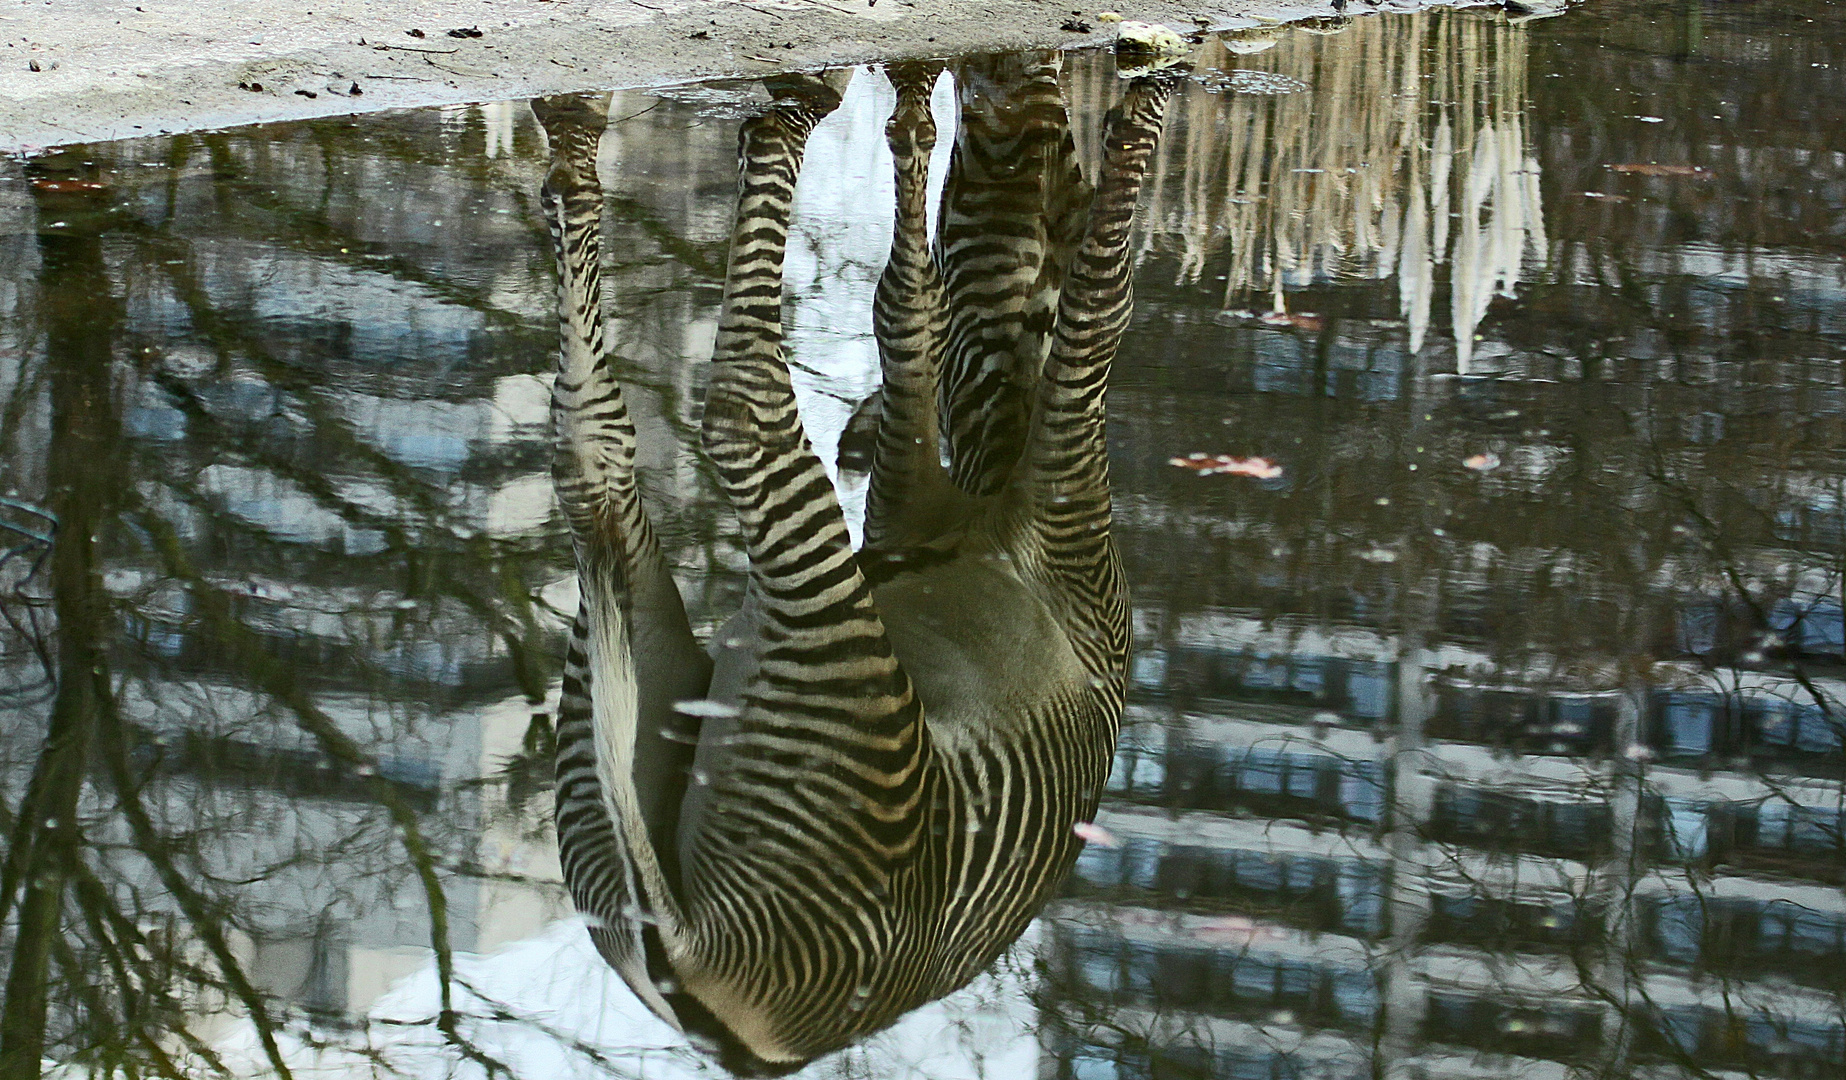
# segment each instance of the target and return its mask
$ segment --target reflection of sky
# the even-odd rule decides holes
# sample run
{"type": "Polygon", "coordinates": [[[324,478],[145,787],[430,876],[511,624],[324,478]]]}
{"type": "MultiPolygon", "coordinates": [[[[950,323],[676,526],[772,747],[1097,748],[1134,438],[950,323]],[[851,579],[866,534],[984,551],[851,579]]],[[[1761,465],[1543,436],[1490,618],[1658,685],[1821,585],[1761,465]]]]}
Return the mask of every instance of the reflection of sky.
{"type": "MultiPolygon", "coordinates": [[[[810,136],[796,194],[785,269],[788,320],[787,343],[794,383],[807,433],[822,461],[833,463],[839,435],[857,405],[879,386],[879,358],[871,327],[872,299],[890,248],[895,202],[893,163],[883,129],[897,95],[881,73],[859,68],[849,84],[840,107],[817,127],[810,136]]],[[[940,127],[931,173],[932,207],[941,188],[954,133],[952,85],[946,77],[938,83],[933,103],[940,127]]],[[[857,539],[865,494],[863,482],[839,485],[842,503],[857,539]]]]}
{"type": "MultiPolygon", "coordinates": [[[[1522,197],[1523,126],[1497,127],[1467,145],[1484,172],[1452,171],[1451,209],[1479,182],[1469,329],[1515,249],[1549,227],[1549,270],[1487,316],[1474,365],[1516,373],[1462,384],[1417,379],[1390,283],[1340,281],[1338,296],[1384,300],[1330,333],[1214,322],[1219,294],[1179,297],[1146,273],[1137,327],[1178,327],[1129,342],[1111,401],[1119,517],[1141,620],[1130,721],[1102,820],[1123,846],[1088,848],[1073,888],[1121,890],[1087,909],[1158,923],[1173,906],[1288,901],[1251,967],[1218,970],[1191,1001],[1220,1039],[1222,1075],[1244,1076],[1262,1038],[1336,1041],[1301,1024],[1288,979],[1314,979],[1342,1024],[1365,1014],[1366,993],[1326,964],[1303,976],[1273,961],[1289,949],[1344,956],[1397,930],[1375,883],[1441,858],[1417,974],[1456,978],[1416,1000],[1454,1045],[1485,1045],[1533,1017],[1470,1010],[1512,987],[1574,993],[1577,981],[1498,978],[1545,950],[1527,938],[1490,951],[1454,937],[1496,925],[1486,889],[1543,891],[1549,919],[1617,832],[1609,794],[1629,775],[1652,867],[1634,878],[1636,940],[1668,1029],[1696,1048],[1700,1009],[1722,992],[1791,1008],[1845,954],[1846,908],[1837,885],[1842,624],[1830,559],[1841,539],[1836,439],[1817,421],[1838,410],[1842,272],[1825,235],[1756,242],[1729,220],[1750,203],[1706,196],[1774,182],[1786,166],[1764,160],[1701,180],[1634,181],[1629,204],[1578,199],[1566,167],[1594,135],[1588,183],[1615,190],[1603,162],[1665,153],[1523,97],[1545,156],[1546,220],[1522,197]],[[1791,570],[1795,596],[1767,587],[1768,626],[1820,668],[1812,695],[1738,642],[1710,551],[1638,457],[1665,443],[1693,499],[1737,499],[1713,519],[1791,570]],[[1173,451],[1230,449],[1242,438],[1268,439],[1287,470],[1274,491],[1230,477],[1169,484],[1173,451]],[[1392,630],[1407,572],[1433,563],[1443,578],[1435,626],[1419,654],[1392,630]],[[1537,345],[1576,358],[1578,327],[1628,364],[1600,381],[1519,375],[1537,345]],[[1420,750],[1392,741],[1419,661],[1434,681],[1420,750]],[[1667,362],[1749,352],[1707,385],[1667,362]],[[1772,977],[1710,975],[1741,940],[1772,977]],[[1699,225],[1663,239],[1622,216],[1645,201],[1654,218],[1699,225]],[[1448,832],[1441,846],[1379,829],[1405,820],[1448,832]],[[1522,560],[1569,569],[1539,596],[1522,560]],[[1659,624],[1672,650],[1600,611],[1659,624]],[[1461,472],[1463,457],[1491,447],[1491,471],[1461,472]],[[1591,241],[1621,252],[1620,282],[1591,241]],[[1581,611],[1551,628],[1547,603],[1581,611]],[[1507,660],[1498,647],[1560,652],[1507,660]]],[[[183,226],[209,300],[298,369],[357,361],[358,378],[283,391],[240,362],[223,371],[155,265],[127,295],[128,319],[228,431],[190,420],[144,383],[119,403],[141,467],[208,461],[137,482],[215,580],[236,591],[241,619],[289,650],[334,721],[409,773],[456,784],[511,755],[535,706],[509,688],[494,617],[523,617],[512,544],[460,553],[447,540],[513,538],[554,567],[544,379],[502,372],[547,366],[550,354],[495,352],[483,339],[487,316],[445,297],[444,283],[493,279],[490,302],[547,341],[549,269],[534,227],[477,267],[418,261],[430,279],[339,257],[285,232],[256,235],[193,191],[183,226]],[[435,622],[415,590],[433,544],[436,570],[484,585],[482,606],[435,622]],[[451,692],[509,694],[491,744],[447,698],[408,720],[379,703],[451,692]],[[326,474],[336,495],[409,532],[410,550],[386,551],[385,532],[346,520],[294,480],[326,474]],[[361,678],[326,657],[366,649],[361,678]]],[[[890,239],[892,184],[882,128],[893,97],[881,75],[863,71],[808,145],[788,259],[791,352],[809,431],[826,459],[849,412],[879,381],[868,310],[890,239]]],[[[345,850],[356,801],[219,790],[227,818],[269,829],[274,847],[225,831],[223,871],[255,877],[292,846],[303,866],[238,893],[278,936],[370,904],[375,922],[353,921],[351,1009],[377,1019],[424,1018],[434,1006],[419,897],[372,898],[353,879],[390,876],[345,850]]],[[[497,924],[504,952],[461,957],[462,973],[533,1023],[477,1023],[485,1043],[536,1076],[588,1067],[540,1024],[616,1049],[670,1040],[587,948],[579,923],[520,916],[497,924]]],[[[445,211],[537,187],[529,113],[517,103],[467,110],[420,134],[413,115],[377,121],[393,138],[481,150],[508,174],[478,175],[461,159],[408,172],[390,155],[352,146],[354,233],[424,254],[437,239],[480,256],[502,218],[445,211]]],[[[663,234],[717,247],[729,224],[734,117],[697,132],[670,106],[622,125],[631,150],[605,164],[608,190],[648,206],[663,234]]],[[[293,722],[251,720],[267,704],[232,672],[159,669],[129,701],[136,721],[298,747],[293,722]]],[[[1192,912],[1166,937],[1145,923],[1080,943],[1081,986],[1149,994],[1167,962],[1196,979],[1202,941],[1240,928],[1192,912]]],[[[716,289],[614,221],[610,254],[657,306],[671,361],[708,357],[716,289]]],[[[0,187],[0,394],[44,351],[32,341],[38,252],[21,184],[0,187]]],[[[111,567],[110,588],[145,654],[186,663],[212,647],[185,603],[161,607],[111,567]]],[[[299,209],[314,205],[321,163],[261,132],[225,135],[253,181],[299,209]]],[[[1404,234],[1395,265],[1441,329],[1459,226],[1438,226],[1424,191],[1420,239],[1404,234]]],[[[1025,1013],[981,1012],[996,1047],[985,1075],[1024,1080],[1037,1070],[1025,1013]]],[[[36,467],[49,411],[38,391],[22,398],[14,479],[36,467]]],[[[932,1076],[977,1075],[961,1043],[906,1026],[894,1058],[946,1044],[932,1076]]],[[[371,1030],[419,1076],[449,1064],[419,1033],[380,1023],[371,1030]]],[[[543,864],[548,841],[458,825],[457,852],[503,847],[543,864]]],[[[1069,1052],[1070,1077],[1132,1077],[1112,1050],[1092,1046],[1069,1052]]],[[[1175,188],[1221,146],[1197,128],[1196,154],[1164,165],[1175,188]]],[[[1290,284],[1342,264],[1331,248],[1302,249],[1290,284]]],[[[849,1060],[868,1075],[907,1075],[877,1049],[849,1060]]],[[[1564,1065],[1482,1052],[1529,1075],[1564,1075],[1564,1065]]],[[[665,1055],[648,1075],[699,1075],[689,1056],[665,1055]]],[[[186,823],[193,788],[174,786],[171,820],[186,823]]],[[[1423,1064],[1475,1053],[1416,1045],[1423,1064]]],[[[1813,1025],[1788,1031],[1787,1046],[1839,1029],[1813,1025]]],[[[1367,112],[1315,113],[1329,131],[1367,112]]],[[[464,881],[454,885],[459,920],[474,918],[464,881]]],[[[1841,198],[1817,187],[1807,198],[1830,214],[1841,198]]],[[[613,326],[635,327],[612,290],[613,326]]],[[[954,132],[937,139],[937,184],[954,132]]]]}
{"type": "MultiPolygon", "coordinates": [[[[461,1015],[460,1030],[482,1051],[511,1067],[512,1076],[561,1080],[638,1074],[653,1080],[719,1080],[728,1074],[688,1049],[672,1029],[646,1009],[593,949],[581,918],[572,917],[489,955],[458,954],[453,1006],[461,1015]],[[606,1065],[592,1060],[586,1048],[603,1057],[606,1065]]],[[[802,1080],[845,1080],[850,1077],[876,1077],[880,1080],[1027,1080],[1038,1075],[1039,1053],[1034,1030],[1036,1018],[1022,966],[1031,962],[1024,947],[967,988],[913,1012],[862,1045],[821,1060],[794,1075],[802,1080]]],[[[405,977],[371,1007],[372,1047],[399,1077],[436,1080],[485,1076],[479,1064],[461,1059],[429,1022],[441,1006],[433,963],[405,977]]],[[[283,1039],[291,1066],[309,1075],[365,1069],[365,1059],[339,1050],[316,1051],[296,1038],[283,1039]]],[[[263,1058],[251,1028],[239,1026],[219,1045],[222,1053],[251,1072],[261,1071],[263,1058]]]]}

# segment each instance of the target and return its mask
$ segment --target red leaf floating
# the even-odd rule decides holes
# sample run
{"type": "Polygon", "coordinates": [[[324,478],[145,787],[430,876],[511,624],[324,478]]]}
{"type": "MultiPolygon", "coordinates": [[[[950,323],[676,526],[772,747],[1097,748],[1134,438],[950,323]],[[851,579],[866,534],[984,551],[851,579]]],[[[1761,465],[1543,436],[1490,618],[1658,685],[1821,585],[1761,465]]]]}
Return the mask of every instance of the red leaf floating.
{"type": "Polygon", "coordinates": [[[1272,311],[1259,316],[1259,321],[1265,325],[1281,327],[1290,327],[1307,331],[1318,331],[1324,328],[1324,321],[1315,313],[1292,313],[1284,311],[1272,311]]]}
{"type": "Polygon", "coordinates": [[[31,184],[36,190],[52,193],[69,193],[106,190],[106,185],[100,182],[83,180],[42,178],[32,180],[31,184]]]}
{"type": "Polygon", "coordinates": [[[1707,169],[1691,165],[1646,163],[1607,164],[1607,168],[1618,173],[1656,177],[1673,176],[1709,178],[1711,174],[1707,169]]]}
{"type": "Polygon", "coordinates": [[[1201,453],[1195,453],[1183,458],[1175,457],[1168,460],[1170,465],[1193,470],[1201,476],[1216,475],[1239,475],[1262,479],[1272,479],[1283,474],[1281,467],[1269,459],[1261,457],[1238,458],[1227,455],[1208,455],[1201,453]]]}

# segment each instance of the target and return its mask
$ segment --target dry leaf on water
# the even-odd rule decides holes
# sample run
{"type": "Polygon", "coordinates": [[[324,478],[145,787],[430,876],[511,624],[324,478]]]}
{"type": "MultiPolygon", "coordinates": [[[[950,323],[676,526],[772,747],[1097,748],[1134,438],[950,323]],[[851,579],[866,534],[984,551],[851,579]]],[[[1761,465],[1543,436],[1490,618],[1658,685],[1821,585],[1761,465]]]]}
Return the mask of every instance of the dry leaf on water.
{"type": "Polygon", "coordinates": [[[1678,164],[1632,163],[1606,165],[1605,167],[1617,173],[1656,177],[1678,176],[1683,177],[1709,178],[1712,174],[1707,170],[1697,166],[1678,164]]]}
{"type": "Polygon", "coordinates": [[[1201,453],[1194,453],[1185,457],[1176,457],[1169,459],[1169,465],[1194,470],[1199,476],[1218,475],[1239,475],[1262,479],[1271,479],[1282,475],[1281,467],[1269,459],[1260,457],[1238,458],[1227,455],[1208,455],[1201,453]]]}

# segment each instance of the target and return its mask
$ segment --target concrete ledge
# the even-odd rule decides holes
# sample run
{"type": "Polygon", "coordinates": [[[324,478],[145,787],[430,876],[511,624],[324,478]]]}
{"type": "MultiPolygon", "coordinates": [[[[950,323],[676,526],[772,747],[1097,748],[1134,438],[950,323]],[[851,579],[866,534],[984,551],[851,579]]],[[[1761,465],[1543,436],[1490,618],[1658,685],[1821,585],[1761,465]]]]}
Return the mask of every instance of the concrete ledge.
{"type": "MultiPolygon", "coordinates": [[[[1113,30],[1072,0],[376,0],[0,0],[0,152],[26,152],[58,145],[405,107],[498,100],[585,89],[638,87],[893,58],[952,55],[981,49],[1079,45],[1113,40],[1113,30]],[[1094,27],[1089,35],[1064,26],[1074,18],[1094,27]]],[[[1186,27],[1232,28],[1332,15],[1331,0],[1287,3],[1223,0],[1191,5],[1155,0],[1130,0],[1112,6],[1124,16],[1186,27]]],[[[1410,0],[1389,0],[1405,9],[1421,6],[1410,0]]],[[[1354,0],[1353,12],[1372,9],[1354,0]]]]}

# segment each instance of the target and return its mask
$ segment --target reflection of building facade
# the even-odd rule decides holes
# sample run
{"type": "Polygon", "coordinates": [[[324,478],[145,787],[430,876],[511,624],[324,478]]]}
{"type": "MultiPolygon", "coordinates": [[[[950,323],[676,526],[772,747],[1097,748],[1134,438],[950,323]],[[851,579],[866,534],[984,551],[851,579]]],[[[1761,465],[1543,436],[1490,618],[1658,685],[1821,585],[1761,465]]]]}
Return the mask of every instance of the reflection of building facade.
{"type": "MultiPolygon", "coordinates": [[[[1837,191],[1840,46],[1716,31],[1696,99],[1661,125],[1594,111],[1524,67],[1541,34],[1558,70],[1633,88],[1659,85],[1647,64],[1574,31],[1573,17],[1515,30],[1480,14],[1363,18],[1340,36],[1292,37],[1235,61],[1259,96],[1192,88],[1176,105],[1151,210],[1135,331],[1115,372],[1113,449],[1118,533],[1139,608],[1132,706],[1101,822],[1120,846],[1091,848],[1044,932],[1042,1072],[1056,1077],[1227,1076],[1242,1080],[1684,1074],[1684,1067],[1805,1080],[1839,1076],[1845,931],[1839,586],[1846,405],[1837,363],[1843,302],[1821,198],[1760,193],[1791,170],[1837,191]],[[1192,449],[1272,455],[1286,470],[1275,483],[1197,479],[1164,464],[1192,449]],[[1604,163],[1664,159],[1689,147],[1723,147],[1706,181],[1618,178],[1604,163]],[[1320,327],[1217,320],[1228,297],[1282,291],[1320,327]],[[1460,365],[1501,378],[1451,380],[1444,324],[1460,365]],[[1703,115],[1783,117],[1743,132],[1703,115]]],[[[489,809],[468,784],[516,755],[548,685],[572,591],[544,472],[550,276],[530,205],[544,156],[523,105],[392,118],[353,137],[336,121],[121,149],[143,233],[117,253],[126,320],[119,418],[148,520],[169,522],[204,583],[369,762],[356,768],[304,734],[282,685],[255,683],[173,571],[123,530],[106,581],[122,615],[116,662],[159,821],[217,870],[249,933],[236,943],[259,989],[328,1021],[355,1022],[394,978],[428,963],[428,904],[368,786],[381,775],[428,826],[444,861],[451,948],[488,951],[560,911],[548,843],[489,809]]],[[[683,100],[618,102],[604,160],[621,341],[662,524],[699,622],[732,606],[739,560],[690,446],[715,315],[735,169],[727,92],[683,100]]],[[[838,415],[865,386],[863,335],[835,335],[878,269],[887,212],[842,183],[834,209],[790,263],[796,334],[839,365],[803,389],[838,415]]],[[[31,492],[48,421],[29,325],[34,285],[0,280],[0,395],[25,403],[6,435],[7,487],[31,492]]],[[[884,182],[878,101],[860,97],[811,148],[808,176],[835,167],[884,182]]],[[[1109,92],[1106,64],[1081,56],[1070,65],[1079,146],[1092,147],[1109,92]]],[[[0,205],[0,249],[30,278],[29,206],[0,205]]],[[[8,748],[9,786],[29,769],[28,748],[8,748]]]]}
{"type": "MultiPolygon", "coordinates": [[[[548,371],[554,345],[549,257],[530,231],[546,150],[523,104],[394,119],[389,138],[354,137],[341,122],[128,144],[99,152],[117,215],[103,224],[121,248],[110,277],[122,304],[118,397],[85,417],[122,449],[133,475],[87,481],[132,486],[133,506],[101,533],[117,637],[108,643],[130,762],[147,783],[143,799],[162,844],[122,865],[124,917],[180,941],[191,961],[222,969],[167,886],[209,866],[195,881],[251,985],[282,1016],[296,1010],[336,1026],[359,1020],[392,982],[429,963],[434,932],[455,952],[490,951],[566,912],[550,842],[476,786],[517,756],[547,693],[574,598],[549,481],[548,371]],[[441,885],[439,924],[402,827],[379,801],[378,780],[413,817],[441,885]],[[281,661],[278,670],[251,670],[249,649],[281,661]]],[[[23,423],[7,425],[7,488],[40,492],[53,374],[35,307],[58,283],[34,278],[36,221],[29,203],[6,209],[4,244],[22,249],[7,280],[3,391],[23,423]]],[[[670,332],[658,355],[637,342],[638,360],[679,377],[717,298],[694,298],[673,259],[622,267],[637,337],[670,332]]],[[[722,215],[658,225],[653,215],[713,206],[699,169],[729,193],[729,133],[716,127],[687,140],[681,115],[653,140],[679,154],[682,206],[660,209],[628,194],[623,231],[708,244],[722,236],[722,215]]],[[[6,754],[10,806],[30,773],[38,724],[18,722],[6,754]]],[[[74,982],[53,1001],[53,1036],[83,1041],[74,982]]],[[[710,565],[710,523],[670,533],[694,570],[710,565]]],[[[685,388],[652,379],[641,421],[660,426],[685,388]]],[[[113,852],[149,846],[99,810],[93,832],[113,852]]],[[[698,476],[669,459],[652,464],[660,483],[698,488],[698,476]]],[[[201,1010],[246,1011],[230,991],[187,1000],[201,1010]]]]}
{"type": "MultiPolygon", "coordinates": [[[[1272,250],[1314,251],[1221,226],[1233,256],[1203,229],[1167,245],[1154,233],[1139,282],[1138,343],[1124,348],[1112,398],[1119,534],[1135,587],[1139,631],[1129,721],[1100,822],[1118,846],[1090,847],[1049,926],[1047,1078],[1744,1076],[1835,1077],[1846,1064],[1846,813],[1846,687],[1840,614],[1837,366],[1806,361],[1839,349],[1840,283],[1805,272],[1807,239],[1740,219],[1726,198],[1814,139],[1804,122],[1709,137],[1743,144],[1685,190],[1652,189],[1659,211],[1577,193],[1620,193],[1602,162],[1676,161],[1688,143],[1644,119],[1589,116],[1565,87],[1579,63],[1614,84],[1649,89],[1652,60],[1613,57],[1568,18],[1517,30],[1479,28],[1481,65],[1545,45],[1556,80],[1499,84],[1513,115],[1482,99],[1479,114],[1530,145],[1530,234],[1542,252],[1597,251],[1647,300],[1616,311],[1592,270],[1552,268],[1501,306],[1472,309],[1456,281],[1448,303],[1488,379],[1456,380],[1443,350],[1418,350],[1403,305],[1421,284],[1403,277],[1403,253],[1348,264],[1344,283],[1297,271],[1314,323],[1271,327],[1200,319],[1223,281],[1272,250]],[[1191,450],[1272,456],[1285,470],[1277,481],[1200,479],[1164,463],[1191,450]],[[1755,304],[1787,316],[1788,339],[1731,360],[1755,304]],[[1669,218],[1700,237],[1697,257],[1655,227],[1669,218]]],[[[1815,85],[1835,78],[1833,50],[1746,36],[1705,60],[1709,79],[1675,115],[1704,116],[1772,70],[1812,70],[1815,85]]],[[[1304,42],[1292,67],[1285,37],[1263,69],[1312,85],[1339,72],[1325,50],[1339,37],[1304,42]]],[[[1295,94],[1323,146],[1364,143],[1365,127],[1307,90],[1295,94]]],[[[1171,150],[1211,164],[1250,119],[1205,138],[1210,115],[1192,110],[1171,150]]],[[[1224,195],[1175,164],[1167,184],[1193,202],[1174,218],[1196,225],[1224,195]]],[[[1363,230],[1365,219],[1302,196],[1293,227],[1363,230]]],[[[1360,19],[1344,38],[1385,58],[1360,19]]],[[[1376,251],[1342,237],[1321,252],[1376,251]]],[[[1520,277],[1481,278],[1484,297],[1520,277]]]]}

